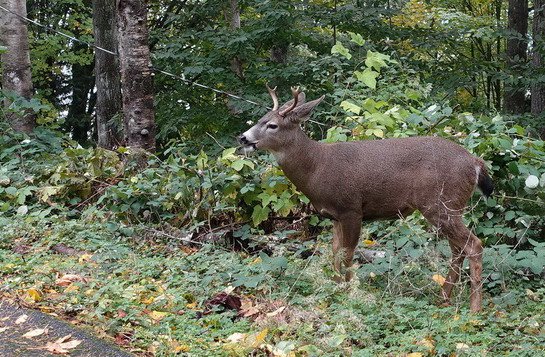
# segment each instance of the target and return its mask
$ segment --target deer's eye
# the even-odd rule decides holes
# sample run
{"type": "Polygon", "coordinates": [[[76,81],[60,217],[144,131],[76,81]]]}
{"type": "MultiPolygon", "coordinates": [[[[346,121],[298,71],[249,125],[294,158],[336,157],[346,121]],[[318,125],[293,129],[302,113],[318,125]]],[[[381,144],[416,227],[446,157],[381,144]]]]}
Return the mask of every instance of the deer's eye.
{"type": "Polygon", "coordinates": [[[278,127],[278,125],[273,123],[269,123],[267,126],[267,129],[277,129],[278,127]]]}

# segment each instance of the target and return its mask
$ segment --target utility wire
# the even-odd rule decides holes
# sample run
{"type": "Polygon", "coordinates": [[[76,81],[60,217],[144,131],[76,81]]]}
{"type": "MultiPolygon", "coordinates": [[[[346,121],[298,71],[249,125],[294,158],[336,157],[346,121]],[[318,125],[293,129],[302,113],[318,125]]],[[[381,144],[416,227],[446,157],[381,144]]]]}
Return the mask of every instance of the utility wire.
{"type": "MultiPolygon", "coordinates": [[[[50,26],[44,25],[27,17],[14,12],[1,5],[0,4],[0,9],[13,15],[22,20],[40,27],[48,31],[53,32],[74,41],[84,44],[89,47],[115,56],[119,56],[119,54],[110,50],[101,47],[93,43],[88,42],[62,32],[50,26]]],[[[155,72],[161,73],[165,75],[182,81],[186,84],[210,90],[216,93],[222,94],[232,98],[244,101],[251,104],[269,109],[270,108],[262,104],[225,91],[210,87],[200,83],[187,79],[182,75],[177,75],[157,68],[152,66],[151,69],[155,72]]]]}

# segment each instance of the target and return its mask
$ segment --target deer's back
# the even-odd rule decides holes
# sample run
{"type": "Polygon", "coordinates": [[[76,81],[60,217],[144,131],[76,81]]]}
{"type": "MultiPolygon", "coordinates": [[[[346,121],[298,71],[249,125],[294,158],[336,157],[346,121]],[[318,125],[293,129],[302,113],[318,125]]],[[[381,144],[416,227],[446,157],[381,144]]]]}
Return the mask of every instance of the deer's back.
{"type": "Polygon", "coordinates": [[[410,138],[389,139],[327,144],[321,144],[319,164],[309,183],[309,187],[314,187],[306,193],[318,209],[322,206],[332,213],[339,211],[361,211],[365,219],[390,218],[409,213],[416,209],[423,210],[441,200],[449,201],[453,208],[464,208],[474,189],[478,172],[479,160],[458,144],[438,137],[414,137],[410,138]]]}

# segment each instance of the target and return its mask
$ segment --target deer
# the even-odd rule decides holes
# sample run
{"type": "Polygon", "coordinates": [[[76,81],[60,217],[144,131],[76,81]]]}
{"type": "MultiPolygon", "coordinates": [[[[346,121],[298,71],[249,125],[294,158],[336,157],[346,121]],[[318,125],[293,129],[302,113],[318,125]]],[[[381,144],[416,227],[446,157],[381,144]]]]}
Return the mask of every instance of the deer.
{"type": "Polygon", "coordinates": [[[304,93],[298,88],[291,87],[293,99],[280,106],[276,92],[267,85],[267,89],[273,101],[273,108],[248,130],[237,138],[245,154],[259,149],[271,152],[285,175],[310,201],[315,210],[322,216],[331,219],[333,223],[333,265],[339,281],[350,281],[354,274],[352,268],[354,253],[360,238],[362,222],[383,219],[403,218],[418,210],[440,235],[447,239],[452,253],[449,270],[441,289],[441,297],[444,305],[450,304],[452,289],[460,279],[461,269],[465,259],[469,259],[470,281],[470,311],[475,312],[482,310],[482,243],[463,222],[462,216],[476,187],[487,197],[492,193],[494,186],[483,160],[471,154],[459,144],[439,137],[426,136],[326,143],[313,140],[303,132],[301,125],[326,96],[307,102],[304,93]]]}

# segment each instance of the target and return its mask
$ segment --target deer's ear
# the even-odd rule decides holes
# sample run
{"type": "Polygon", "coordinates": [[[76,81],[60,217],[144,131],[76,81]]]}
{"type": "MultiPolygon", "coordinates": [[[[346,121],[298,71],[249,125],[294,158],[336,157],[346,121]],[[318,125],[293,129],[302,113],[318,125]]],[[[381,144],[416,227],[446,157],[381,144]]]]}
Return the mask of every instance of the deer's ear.
{"type": "Polygon", "coordinates": [[[293,109],[293,111],[288,114],[290,120],[295,121],[302,121],[308,118],[313,109],[325,98],[325,96],[321,96],[321,97],[312,101],[299,105],[293,109]]]}

